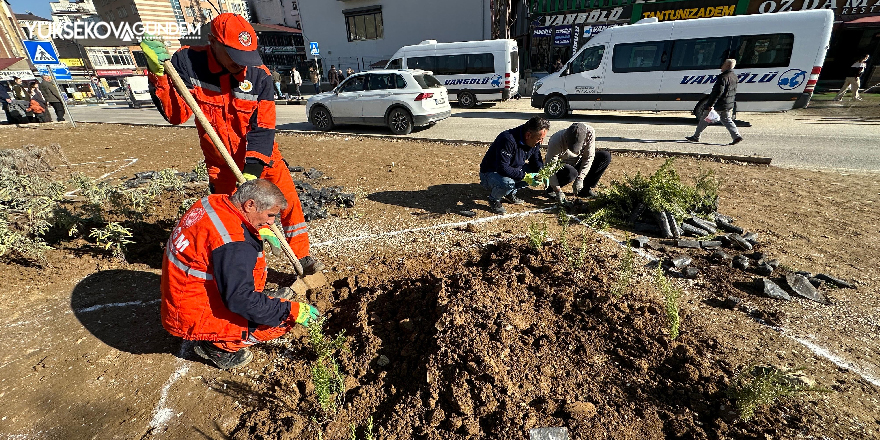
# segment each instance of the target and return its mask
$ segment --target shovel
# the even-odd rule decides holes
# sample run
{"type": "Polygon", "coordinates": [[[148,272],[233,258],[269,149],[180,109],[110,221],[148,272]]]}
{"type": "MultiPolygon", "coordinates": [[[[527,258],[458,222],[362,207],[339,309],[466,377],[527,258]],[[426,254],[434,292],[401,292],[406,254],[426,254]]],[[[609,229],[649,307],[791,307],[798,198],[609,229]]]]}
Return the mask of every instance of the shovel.
{"type": "MultiPolygon", "coordinates": [[[[239,184],[244,183],[244,178],[225,146],[196,102],[171,62],[167,59],[164,63],[165,72],[169,75],[175,88],[193,112],[198,123],[206,132],[217,150],[221,154],[230,170],[234,173],[239,184]]],[[[279,241],[284,253],[293,265],[298,278],[290,288],[296,293],[303,296],[309,291],[327,285],[326,277],[320,273],[305,276],[301,263],[287,241],[284,235],[275,223],[271,223],[270,228],[279,241]]]]}

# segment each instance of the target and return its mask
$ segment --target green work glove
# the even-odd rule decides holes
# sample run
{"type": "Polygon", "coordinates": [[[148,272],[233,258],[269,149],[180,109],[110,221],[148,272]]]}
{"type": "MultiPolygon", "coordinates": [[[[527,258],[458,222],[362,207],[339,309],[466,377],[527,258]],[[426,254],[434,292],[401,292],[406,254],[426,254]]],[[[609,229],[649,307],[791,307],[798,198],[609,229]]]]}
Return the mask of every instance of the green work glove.
{"type": "Polygon", "coordinates": [[[540,184],[549,185],[548,179],[544,178],[545,179],[540,178],[538,173],[526,173],[523,179],[529,186],[537,186],[540,184]]]}
{"type": "Polygon", "coordinates": [[[149,34],[144,34],[144,38],[140,44],[142,50],[147,59],[148,68],[150,72],[158,76],[164,76],[164,62],[171,59],[171,56],[166,47],[163,41],[149,34]]]}
{"type": "Polygon", "coordinates": [[[273,254],[277,254],[281,250],[281,246],[280,241],[275,235],[273,231],[267,227],[259,229],[260,238],[265,241],[269,243],[273,254]]]}
{"type": "Polygon", "coordinates": [[[304,327],[308,327],[312,321],[317,320],[320,314],[316,308],[310,304],[297,302],[292,304],[297,304],[299,309],[298,314],[295,319],[295,322],[304,326],[304,327]]]}

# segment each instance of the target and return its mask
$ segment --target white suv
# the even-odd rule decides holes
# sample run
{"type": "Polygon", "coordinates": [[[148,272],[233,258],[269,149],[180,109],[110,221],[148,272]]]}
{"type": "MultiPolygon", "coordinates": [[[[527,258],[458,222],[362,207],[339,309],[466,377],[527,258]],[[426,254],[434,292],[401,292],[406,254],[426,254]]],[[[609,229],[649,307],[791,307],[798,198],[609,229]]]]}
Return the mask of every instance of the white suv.
{"type": "Polygon", "coordinates": [[[317,129],[324,131],[331,130],[335,124],[355,124],[388,126],[394,134],[402,135],[410,133],[414,126],[422,126],[432,124],[450,116],[451,111],[446,88],[428,72],[420,70],[376,70],[351,75],[332,91],[316,95],[308,99],[306,109],[309,120],[317,129]]]}

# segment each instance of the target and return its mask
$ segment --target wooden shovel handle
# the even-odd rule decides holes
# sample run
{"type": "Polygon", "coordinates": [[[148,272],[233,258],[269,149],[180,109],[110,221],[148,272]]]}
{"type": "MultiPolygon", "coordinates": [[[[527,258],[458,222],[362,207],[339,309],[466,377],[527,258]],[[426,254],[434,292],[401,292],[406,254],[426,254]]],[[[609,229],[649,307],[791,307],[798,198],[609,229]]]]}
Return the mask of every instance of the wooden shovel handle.
{"type": "MultiPolygon", "coordinates": [[[[176,90],[183,98],[186,103],[193,112],[198,123],[206,132],[216,149],[221,155],[229,168],[234,174],[238,183],[240,184],[245,182],[245,178],[241,172],[218,135],[200,108],[170,60],[165,60],[164,65],[165,73],[169,76],[176,90]]],[[[303,269],[296,255],[290,246],[281,230],[273,222],[271,229],[279,241],[284,252],[294,267],[298,276],[303,278],[303,269]]]]}

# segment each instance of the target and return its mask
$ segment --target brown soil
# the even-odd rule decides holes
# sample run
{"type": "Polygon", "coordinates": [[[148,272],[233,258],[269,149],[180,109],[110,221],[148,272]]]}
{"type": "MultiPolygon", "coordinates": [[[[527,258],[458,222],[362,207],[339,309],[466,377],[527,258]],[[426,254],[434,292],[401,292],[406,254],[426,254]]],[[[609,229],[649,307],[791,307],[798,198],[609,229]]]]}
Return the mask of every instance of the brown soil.
{"type": "MultiPolygon", "coordinates": [[[[572,271],[561,259],[560,231],[551,213],[464,225],[440,226],[470,220],[457,213],[473,209],[481,219],[491,216],[475,174],[484,147],[315,135],[281,135],[278,140],[290,164],[317,168],[331,178],[317,182],[358,192],[358,206],[311,225],[314,253],[329,263],[333,285],[309,298],[329,316],[329,333],[345,330],[351,350],[340,358],[348,378],[345,407],[327,423],[318,426],[303,332],[256,349],[255,361],[241,372],[223,372],[199,363],[159,326],[157,304],[161,250],[180,201],[168,201],[143,225],[123,264],[81,242],[59,240],[45,267],[6,261],[0,269],[8,291],[0,308],[10,332],[2,338],[1,368],[0,395],[12,415],[0,435],[27,433],[33,438],[134,437],[193,438],[193,429],[205,436],[272,438],[349,438],[350,422],[362,427],[371,415],[379,438],[525,438],[534,427],[567,426],[574,438],[876,438],[880,432],[878,327],[880,182],[877,174],[848,174],[679,159],[675,168],[687,178],[711,168],[723,181],[720,210],[760,237],[760,251],[783,262],[783,270],[821,271],[854,282],[856,289],[824,289],[829,306],[799,299],[785,303],[757,295],[750,283],[756,275],[710,262],[707,251],[689,251],[702,274],[695,280],[672,280],[683,290],[681,336],[670,341],[662,301],[642,258],[632,290],[618,298],[609,293],[617,275],[622,248],[605,236],[587,229],[585,265],[572,271]],[[751,422],[738,421],[725,392],[736,371],[760,363],[799,368],[829,392],[802,395],[760,410],[751,422]],[[534,252],[522,238],[531,222],[546,221],[555,240],[534,252]],[[166,401],[179,413],[171,424],[150,424],[155,406],[166,401]],[[135,310],[111,307],[102,312],[82,312],[92,306],[135,301],[149,305],[135,310]],[[166,394],[159,391],[180,366],[193,365],[166,394]],[[838,360],[839,366],[793,338],[824,349],[838,360]],[[731,294],[744,302],[729,310],[721,304],[731,294]],[[363,237],[428,226],[420,231],[363,237]],[[391,360],[384,368],[377,363],[380,354],[391,360]],[[46,343],[23,347],[36,336],[46,343]]],[[[0,129],[3,146],[60,144],[71,163],[139,159],[109,178],[168,167],[189,170],[202,158],[191,129],[85,125],[76,130],[0,129]]],[[[638,171],[652,174],[664,158],[616,155],[604,182],[638,171]]],[[[121,161],[71,167],[97,177],[117,169],[121,161]]],[[[537,194],[525,191],[526,206],[508,208],[511,213],[547,207],[537,194]]],[[[286,283],[289,270],[280,259],[269,277],[275,283],[286,283]]],[[[572,225],[568,238],[579,249],[584,228],[572,225]]]]}

